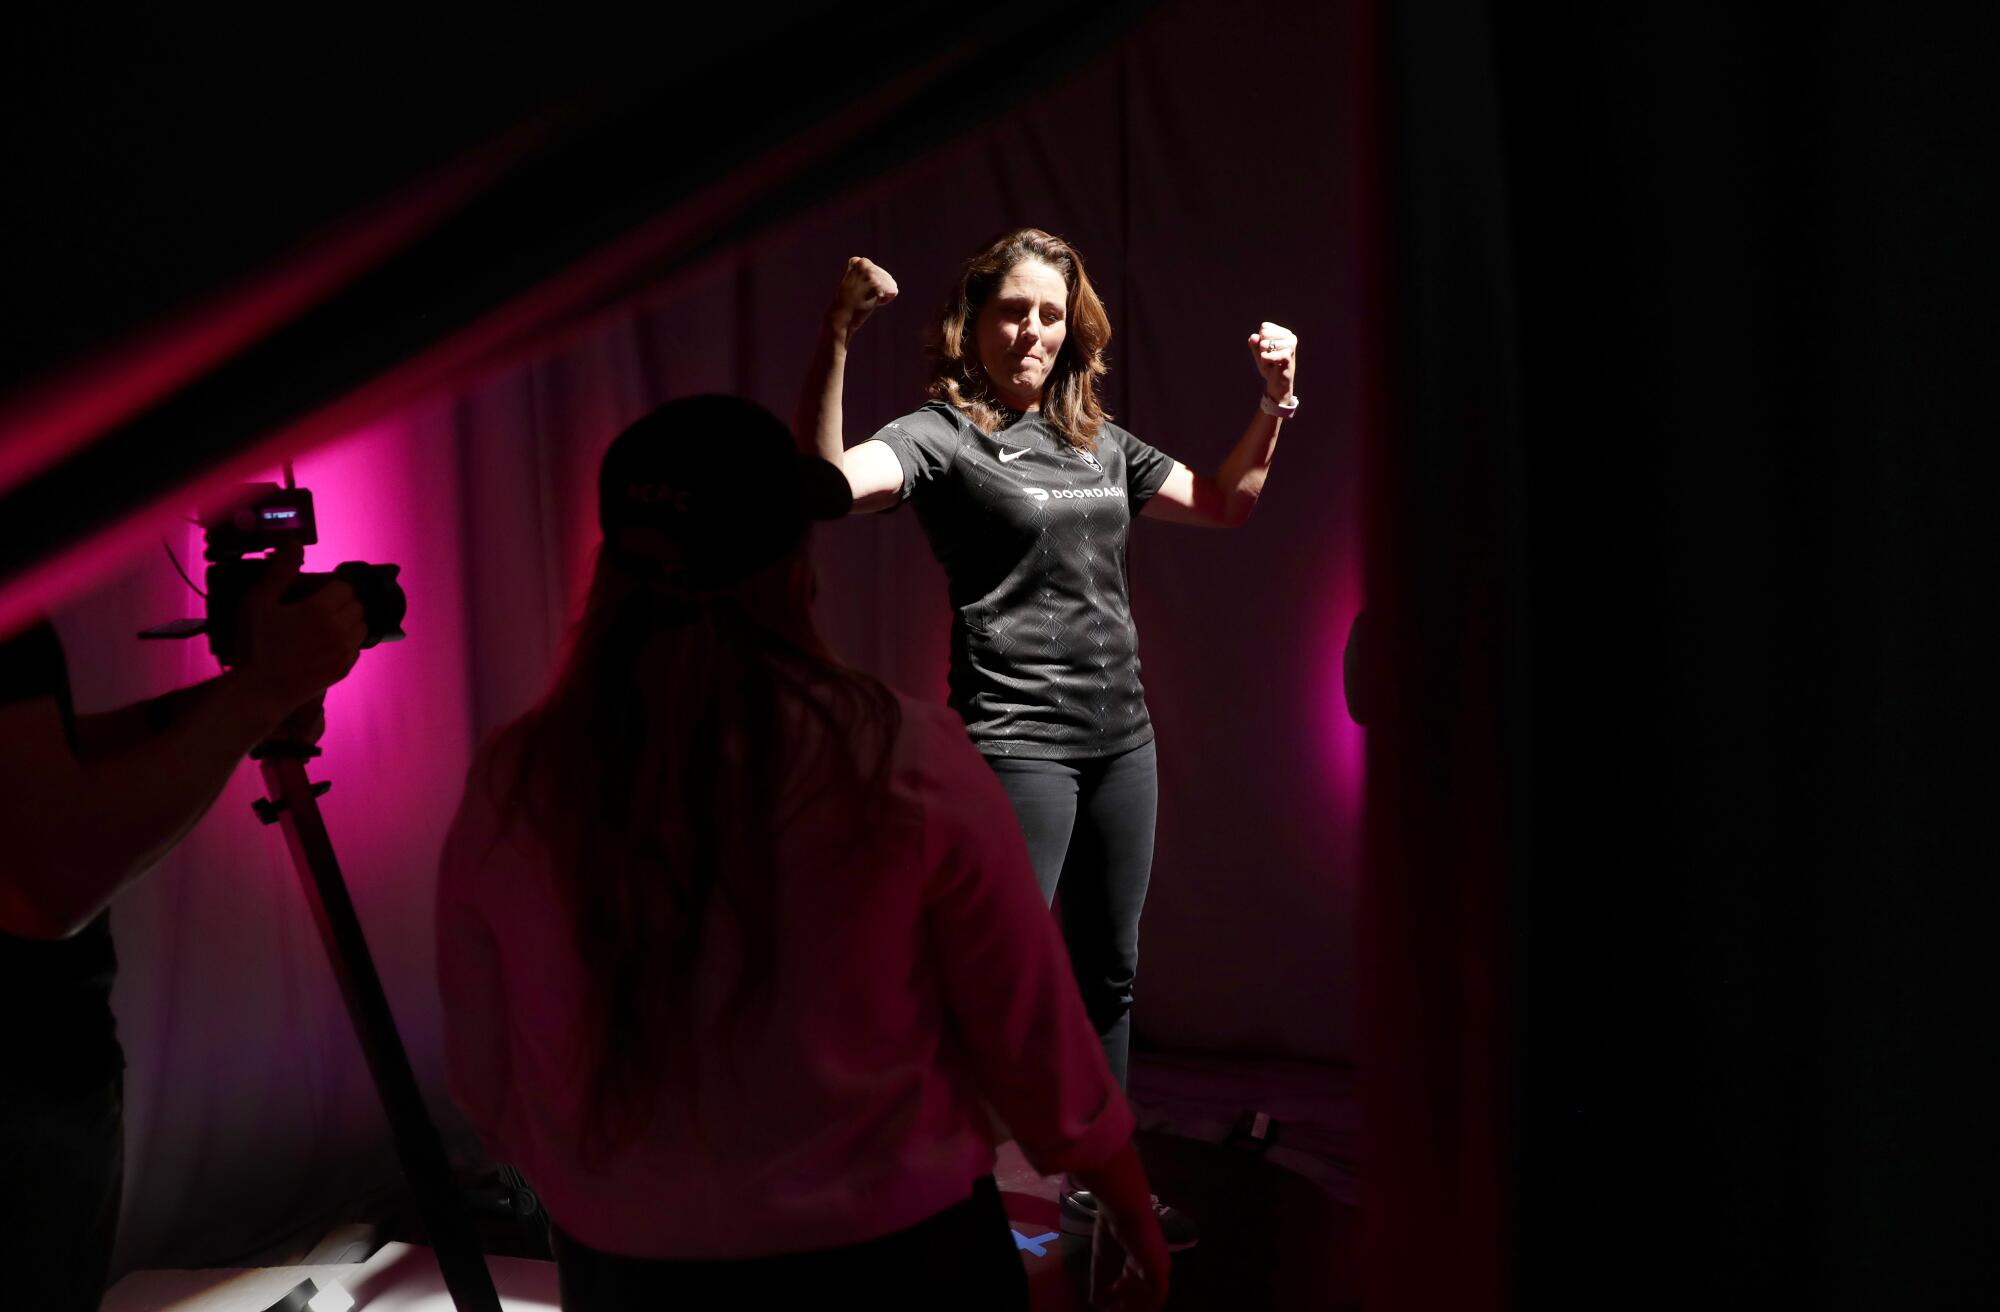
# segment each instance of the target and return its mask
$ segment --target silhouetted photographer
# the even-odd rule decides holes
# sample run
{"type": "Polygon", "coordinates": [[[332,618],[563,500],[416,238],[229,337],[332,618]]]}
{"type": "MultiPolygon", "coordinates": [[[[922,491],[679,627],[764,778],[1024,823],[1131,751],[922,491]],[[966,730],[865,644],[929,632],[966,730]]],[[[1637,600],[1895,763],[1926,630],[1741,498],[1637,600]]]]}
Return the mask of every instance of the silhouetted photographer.
{"type": "Polygon", "coordinates": [[[287,544],[262,561],[230,611],[235,623],[229,670],[198,685],[104,714],[75,715],[63,650],[54,629],[44,621],[0,643],[0,996],[8,1013],[5,1061],[0,1063],[0,1261],[10,1305],[50,1312],[98,1306],[115,1238],[123,1165],[122,1055],[109,1002],[116,964],[107,908],[118,891],[150,869],[194,827],[251,749],[275,736],[313,742],[323,729],[320,695],[349,672],[370,633],[362,605],[344,579],[327,579],[294,601],[303,550],[287,544]]]}

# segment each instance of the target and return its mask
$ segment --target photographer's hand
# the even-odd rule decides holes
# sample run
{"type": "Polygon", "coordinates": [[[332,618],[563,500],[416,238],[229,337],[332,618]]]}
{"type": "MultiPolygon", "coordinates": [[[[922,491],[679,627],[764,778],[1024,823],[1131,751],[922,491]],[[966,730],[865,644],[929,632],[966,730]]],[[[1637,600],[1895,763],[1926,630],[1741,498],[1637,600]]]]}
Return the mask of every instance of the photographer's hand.
{"type": "Polygon", "coordinates": [[[297,602],[285,603],[281,597],[298,575],[304,553],[291,546],[272,553],[264,575],[244,595],[239,613],[237,660],[233,671],[251,698],[265,700],[273,710],[273,726],[349,673],[366,638],[365,612],[346,582],[335,578],[297,602]]]}
{"type": "Polygon", "coordinates": [[[280,723],[272,734],[273,739],[305,747],[314,746],[324,734],[326,726],[324,694],[299,706],[280,723]]]}

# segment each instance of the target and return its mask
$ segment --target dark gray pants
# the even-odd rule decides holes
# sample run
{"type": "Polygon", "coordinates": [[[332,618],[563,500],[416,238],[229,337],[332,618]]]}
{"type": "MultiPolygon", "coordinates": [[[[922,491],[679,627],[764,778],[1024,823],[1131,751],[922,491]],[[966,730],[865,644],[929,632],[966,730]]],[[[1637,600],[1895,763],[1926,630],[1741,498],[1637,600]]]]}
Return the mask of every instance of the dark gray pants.
{"type": "Polygon", "coordinates": [[[94,1312],[98,1309],[115,1243],[121,1202],[124,1159],[121,1076],[92,1091],[26,1106],[0,1094],[0,1305],[44,1312],[94,1312]]]}
{"type": "Polygon", "coordinates": [[[1100,1037],[1110,1069],[1121,1088],[1127,1083],[1131,1010],[1138,960],[1138,930],[1152,864],[1158,796],[1157,757],[1150,742],[1117,756],[1076,760],[1039,760],[1010,757],[987,757],[1015,809],[1044,898],[1052,901],[1060,889],[1063,932],[1084,1005],[1100,1037]]]}

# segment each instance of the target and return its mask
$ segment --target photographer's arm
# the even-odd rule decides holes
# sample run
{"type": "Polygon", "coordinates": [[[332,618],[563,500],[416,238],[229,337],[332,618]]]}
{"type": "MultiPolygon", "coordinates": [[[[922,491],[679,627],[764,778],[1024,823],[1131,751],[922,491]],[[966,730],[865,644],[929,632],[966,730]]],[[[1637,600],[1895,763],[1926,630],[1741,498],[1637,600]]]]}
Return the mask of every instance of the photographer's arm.
{"type": "MultiPolygon", "coordinates": [[[[8,857],[0,869],[0,929],[22,937],[61,938],[87,925],[122,887],[158,861],[203,816],[248,750],[272,735],[284,718],[350,669],[366,630],[360,607],[345,584],[334,582],[297,604],[280,605],[277,599],[299,567],[296,550],[280,557],[243,602],[243,657],[232,671],[186,692],[163,729],[83,760],[69,748],[55,700],[47,697],[0,707],[0,833],[7,837],[8,857]]],[[[92,727],[100,745],[116,737],[126,713],[117,711],[109,724],[92,727]]]]}
{"type": "Polygon", "coordinates": [[[99,760],[138,745],[155,736],[167,726],[182,719],[200,700],[208,697],[220,681],[219,677],[107,712],[77,715],[75,719],[77,755],[84,762],[99,760]]]}
{"type": "Polygon", "coordinates": [[[53,698],[0,707],[0,737],[8,746],[0,756],[0,831],[10,836],[6,878],[0,881],[0,929],[26,938],[62,938],[87,925],[121,888],[156,863],[205,813],[244,755],[273,729],[285,711],[259,699],[253,690],[224,678],[214,694],[203,697],[169,729],[86,764],[70,752],[53,698]]]}
{"type": "MultiPolygon", "coordinates": [[[[218,694],[223,680],[217,677],[112,711],[75,716],[77,757],[87,764],[118,754],[151,739],[183,719],[206,699],[218,694]]],[[[317,742],[325,729],[323,697],[301,705],[284,719],[272,736],[308,746],[317,742]]]]}

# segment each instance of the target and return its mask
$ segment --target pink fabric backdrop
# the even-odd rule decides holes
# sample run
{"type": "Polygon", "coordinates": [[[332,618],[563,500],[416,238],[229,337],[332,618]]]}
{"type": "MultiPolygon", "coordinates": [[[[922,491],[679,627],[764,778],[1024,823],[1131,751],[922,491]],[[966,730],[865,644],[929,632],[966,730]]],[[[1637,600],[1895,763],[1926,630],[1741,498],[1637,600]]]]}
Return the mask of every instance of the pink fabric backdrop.
{"type": "MultiPolygon", "coordinates": [[[[619,427],[665,397],[710,389],[747,393],[788,417],[820,311],[845,256],[865,252],[895,273],[905,296],[866,326],[849,367],[848,431],[854,441],[921,400],[923,330],[964,254],[1001,227],[1035,222],[1080,246],[1114,318],[1109,406],[1137,434],[1198,468],[1218,463],[1252,412],[1257,386],[1243,339],[1265,317],[1300,332],[1302,418],[1288,430],[1269,491],[1249,528],[1225,535],[1142,522],[1131,550],[1134,601],[1163,771],[1160,845],[1144,929],[1137,1025],[1142,1043],[1343,1061],[1352,1056],[1362,740],[1340,708],[1341,642],[1361,601],[1356,461],[1368,374],[1357,68],[1367,57],[1341,8],[1307,6],[1254,24],[1216,6],[1166,5],[1132,40],[1015,116],[713,260],[570,334],[535,363],[430,400],[298,460],[298,477],[317,493],[325,538],[312,566],[353,558],[402,563],[411,601],[408,642],[370,652],[329,701],[325,811],[420,1077],[455,1140],[464,1134],[443,1100],[430,941],[432,867],[476,737],[529,704],[545,682],[588,568],[596,456],[619,427]]],[[[120,1267],[206,1263],[277,1241],[396,1181],[378,1107],[278,837],[250,819],[255,776],[244,770],[209,819],[115,910],[123,966],[116,1002],[128,1054],[129,1168],[120,1267]]],[[[828,526],[818,537],[824,631],[849,659],[912,694],[941,699],[947,617],[942,576],[907,511],[828,526]]],[[[207,661],[199,645],[138,647],[130,633],[193,602],[162,558],[147,554],[124,577],[59,614],[82,708],[97,709],[200,677],[207,661]]],[[[199,559],[195,535],[179,532],[182,559],[199,559]]]]}

